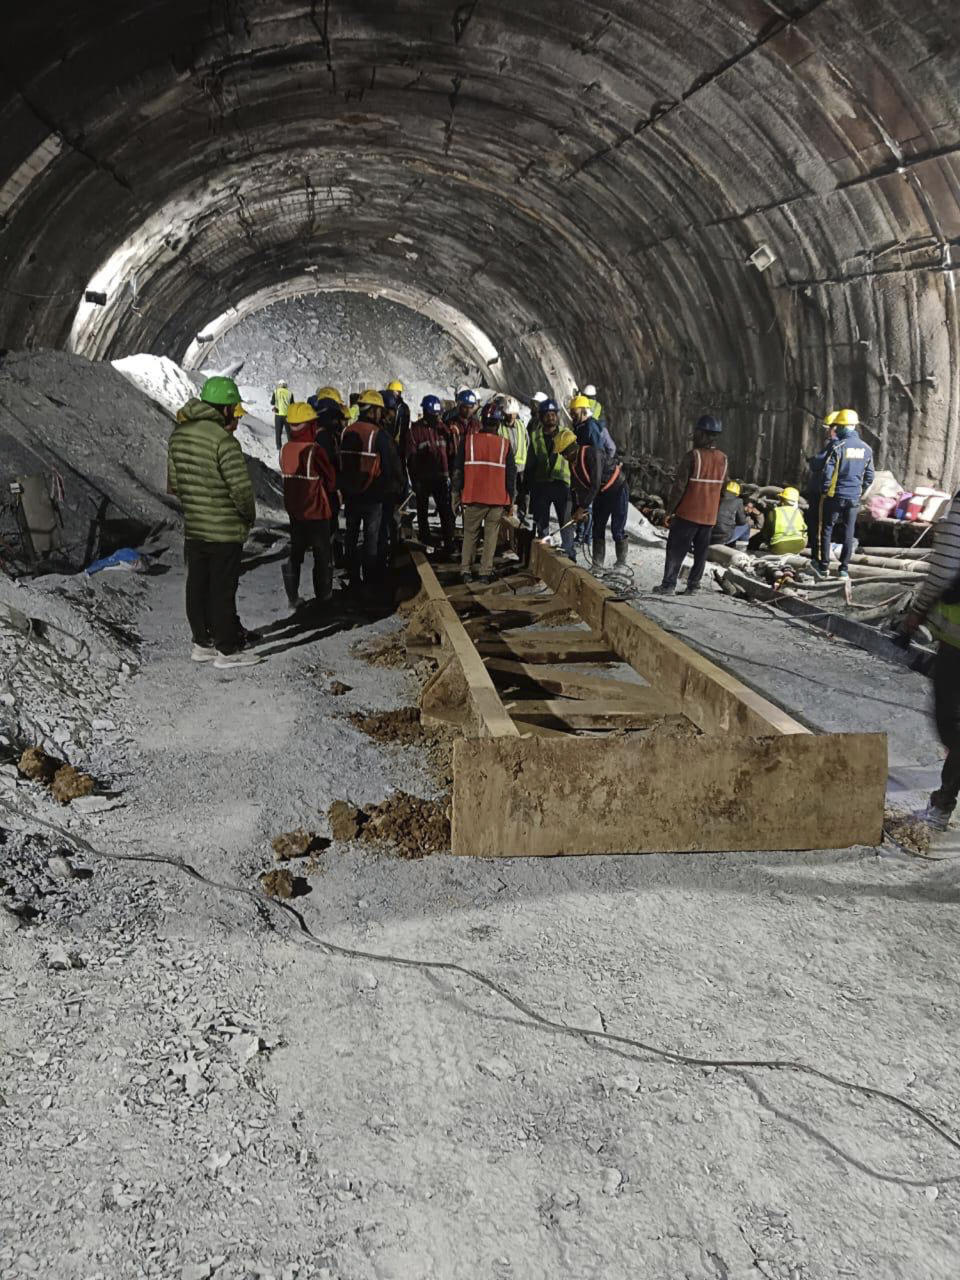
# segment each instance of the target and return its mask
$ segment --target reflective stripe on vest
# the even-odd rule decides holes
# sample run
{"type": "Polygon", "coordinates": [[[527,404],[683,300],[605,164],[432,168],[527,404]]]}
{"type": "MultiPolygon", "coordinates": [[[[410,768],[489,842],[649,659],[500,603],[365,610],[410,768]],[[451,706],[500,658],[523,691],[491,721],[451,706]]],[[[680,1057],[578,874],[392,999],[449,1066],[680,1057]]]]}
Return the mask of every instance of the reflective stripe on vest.
{"type": "Polygon", "coordinates": [[[676,515],[693,523],[708,525],[715,525],[727,469],[727,458],[721,451],[716,449],[693,449],[692,454],[692,471],[685,491],[676,509],[676,515]]]}
{"type": "Polygon", "coordinates": [[[464,483],[461,498],[463,503],[490,506],[509,506],[510,500],[506,486],[506,463],[510,447],[509,442],[497,434],[486,432],[471,432],[465,440],[464,473],[464,483]]]}
{"type": "MultiPolygon", "coordinates": [[[[589,446],[582,446],[578,455],[577,461],[572,468],[574,476],[578,482],[585,490],[589,490],[591,485],[585,457],[589,446]]],[[[619,463],[613,470],[608,480],[600,486],[599,492],[605,492],[611,488],[619,478],[621,473],[621,468],[619,463]]],[[[600,457],[602,466],[603,456],[601,452],[600,457]]]]}
{"type": "Polygon", "coordinates": [[[380,473],[380,454],[376,447],[376,437],[380,428],[376,425],[359,421],[344,432],[341,443],[341,471],[354,482],[362,478],[364,482],[356,492],[361,492],[370,486],[380,473]],[[359,440],[360,447],[346,442],[351,440],[355,441],[359,440]]]}
{"type": "Polygon", "coordinates": [[[283,387],[276,387],[274,395],[276,414],[279,416],[286,417],[293,398],[293,395],[289,388],[283,387]]]}
{"type": "Polygon", "coordinates": [[[805,522],[799,508],[790,506],[781,506],[774,509],[774,529],[770,541],[771,550],[776,548],[780,543],[787,541],[798,541],[805,542],[807,533],[805,522]]]}

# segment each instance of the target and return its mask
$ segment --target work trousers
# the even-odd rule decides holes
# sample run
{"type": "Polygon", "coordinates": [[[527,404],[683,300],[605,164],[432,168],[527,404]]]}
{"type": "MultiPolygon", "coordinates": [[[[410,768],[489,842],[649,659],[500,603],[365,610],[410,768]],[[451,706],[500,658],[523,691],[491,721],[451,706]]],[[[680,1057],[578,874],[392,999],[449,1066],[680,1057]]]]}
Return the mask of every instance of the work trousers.
{"type": "Polygon", "coordinates": [[[672,588],[676,587],[684,557],[692,551],[694,562],[687,579],[688,589],[699,585],[704,572],[713,526],[699,524],[674,515],[670,525],[666,549],[663,587],[672,588]]]}
{"type": "Polygon", "coordinates": [[[280,450],[284,441],[285,430],[287,427],[287,419],[285,416],[276,414],[274,420],[275,424],[276,446],[277,450],[280,450]]]}
{"type": "Polygon", "coordinates": [[[240,628],[236,607],[236,598],[239,581],[243,544],[239,542],[213,542],[196,539],[185,539],[186,583],[186,612],[194,643],[206,647],[213,645],[222,654],[232,654],[240,648],[240,628]]]}
{"type": "Polygon", "coordinates": [[[418,481],[415,486],[418,527],[421,542],[428,544],[431,539],[429,523],[429,505],[432,498],[436,507],[440,523],[443,548],[449,552],[453,548],[455,537],[450,485],[449,479],[441,475],[432,480],[418,481]]]}
{"type": "Polygon", "coordinates": [[[345,556],[348,575],[351,583],[356,584],[362,578],[365,585],[374,583],[382,578],[386,562],[380,558],[380,534],[384,505],[380,499],[372,500],[359,498],[346,498],[345,509],[345,556]],[[362,529],[362,551],[360,544],[362,529]]]}
{"type": "Polygon", "coordinates": [[[736,525],[728,536],[722,541],[722,545],[729,546],[734,545],[738,542],[749,538],[752,532],[752,528],[750,524],[736,525]]]}
{"type": "Polygon", "coordinates": [[[931,803],[942,810],[953,811],[960,793],[960,649],[941,641],[934,666],[933,679],[936,727],[941,742],[948,751],[943,767],[940,788],[931,795],[931,803]]]}
{"type": "Polygon", "coordinates": [[[819,562],[822,569],[829,565],[831,544],[835,536],[842,544],[840,567],[847,568],[853,553],[856,521],[859,509],[859,502],[854,499],[821,496],[817,520],[819,539],[819,562]]]}
{"type": "Polygon", "coordinates": [[[290,596],[297,597],[303,562],[308,551],[313,553],[313,567],[312,576],[315,600],[322,602],[329,600],[332,594],[331,530],[329,520],[300,520],[290,519],[289,579],[287,586],[290,596]]]}
{"type": "Polygon", "coordinates": [[[629,503],[629,493],[625,483],[598,493],[593,504],[593,521],[592,544],[594,560],[603,561],[605,550],[606,526],[610,521],[612,536],[615,544],[619,544],[625,540],[629,503]]]}
{"type": "Polygon", "coordinates": [[[495,553],[497,546],[499,528],[505,509],[502,505],[488,506],[477,504],[464,504],[463,509],[463,541],[461,561],[461,569],[465,574],[471,569],[481,528],[483,529],[483,544],[480,569],[481,574],[485,576],[492,574],[495,553]]]}
{"type": "MultiPolygon", "coordinates": [[[[570,519],[570,488],[562,479],[533,484],[530,489],[530,504],[537,536],[543,538],[549,533],[550,511],[553,507],[558,523],[562,527],[570,519]]],[[[574,544],[574,531],[572,526],[561,531],[561,545],[564,552],[570,559],[575,559],[574,544]]]]}

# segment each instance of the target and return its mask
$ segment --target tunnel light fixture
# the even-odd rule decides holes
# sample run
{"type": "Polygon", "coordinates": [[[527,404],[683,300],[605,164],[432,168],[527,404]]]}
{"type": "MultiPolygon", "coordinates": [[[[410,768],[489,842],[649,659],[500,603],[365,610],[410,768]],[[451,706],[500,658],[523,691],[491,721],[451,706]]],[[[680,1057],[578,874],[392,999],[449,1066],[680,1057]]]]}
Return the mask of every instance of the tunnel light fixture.
{"type": "Polygon", "coordinates": [[[107,296],[106,292],[90,290],[84,291],[84,300],[86,303],[102,307],[107,305],[107,296]]]}
{"type": "Polygon", "coordinates": [[[753,253],[748,257],[748,262],[754,266],[759,272],[764,272],[777,261],[776,256],[766,243],[761,243],[753,253]]]}

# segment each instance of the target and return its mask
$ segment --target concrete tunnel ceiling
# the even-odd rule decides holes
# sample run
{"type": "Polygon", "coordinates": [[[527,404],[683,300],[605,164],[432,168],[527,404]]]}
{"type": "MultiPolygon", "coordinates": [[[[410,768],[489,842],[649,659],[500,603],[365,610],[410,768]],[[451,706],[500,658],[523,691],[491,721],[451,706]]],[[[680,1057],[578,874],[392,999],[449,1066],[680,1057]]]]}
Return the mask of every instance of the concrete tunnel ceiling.
{"type": "Polygon", "coordinates": [[[785,9],[767,0],[617,0],[606,4],[329,0],[219,0],[100,0],[96,5],[39,0],[6,14],[0,116],[0,333],[4,346],[69,345],[91,356],[114,357],[145,349],[182,359],[205,322],[309,276],[325,289],[347,280],[375,280],[399,300],[434,298],[487,336],[499,354],[499,382],[532,392],[545,378],[588,377],[602,387],[618,434],[631,450],[676,456],[692,416],[710,406],[723,413],[737,470],[757,478],[793,476],[825,407],[850,402],[860,409],[880,459],[906,480],[957,481],[960,381],[954,259],[960,231],[960,8],[951,0],[811,0],[785,9]],[[83,290],[109,273],[108,304],[94,323],[76,315],[83,290]],[[763,244],[776,260],[762,273],[747,258],[763,244]]]}

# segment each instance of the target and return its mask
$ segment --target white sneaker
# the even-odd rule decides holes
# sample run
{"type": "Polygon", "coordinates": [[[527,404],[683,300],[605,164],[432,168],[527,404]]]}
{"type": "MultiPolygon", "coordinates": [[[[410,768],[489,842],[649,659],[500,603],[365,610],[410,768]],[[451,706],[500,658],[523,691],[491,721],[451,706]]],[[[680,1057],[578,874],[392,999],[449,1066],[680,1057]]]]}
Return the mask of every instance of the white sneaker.
{"type": "Polygon", "coordinates": [[[191,657],[192,661],[199,663],[214,661],[217,656],[217,652],[216,647],[194,644],[191,653],[191,657]]]}
{"type": "Polygon", "coordinates": [[[217,652],[214,662],[215,668],[222,669],[253,666],[262,662],[262,657],[250,651],[239,651],[232,654],[225,654],[217,652]]]}

